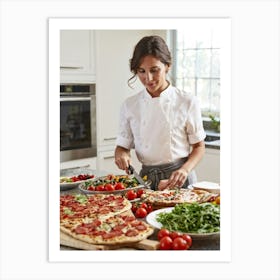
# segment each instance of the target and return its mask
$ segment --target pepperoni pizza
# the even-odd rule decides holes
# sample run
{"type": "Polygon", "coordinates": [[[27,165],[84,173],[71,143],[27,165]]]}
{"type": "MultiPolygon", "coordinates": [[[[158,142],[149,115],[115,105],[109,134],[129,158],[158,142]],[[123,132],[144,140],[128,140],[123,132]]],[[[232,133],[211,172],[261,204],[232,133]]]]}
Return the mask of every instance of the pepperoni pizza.
{"type": "Polygon", "coordinates": [[[153,233],[153,228],[143,221],[139,221],[133,216],[125,215],[126,211],[131,210],[131,203],[125,198],[121,196],[113,195],[98,194],[87,197],[79,194],[77,195],[66,195],[60,197],[60,227],[61,231],[79,240],[94,244],[104,244],[111,245],[128,243],[141,241],[149,236],[153,233]]]}

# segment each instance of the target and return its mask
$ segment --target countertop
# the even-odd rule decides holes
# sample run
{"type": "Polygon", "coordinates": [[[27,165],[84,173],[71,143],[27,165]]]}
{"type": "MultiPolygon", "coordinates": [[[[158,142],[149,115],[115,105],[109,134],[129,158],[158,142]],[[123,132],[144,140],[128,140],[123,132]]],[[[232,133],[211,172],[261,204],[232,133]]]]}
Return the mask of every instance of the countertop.
{"type": "Polygon", "coordinates": [[[220,133],[209,130],[205,130],[206,136],[205,140],[204,140],[206,149],[207,148],[216,149],[220,150],[220,133]]]}

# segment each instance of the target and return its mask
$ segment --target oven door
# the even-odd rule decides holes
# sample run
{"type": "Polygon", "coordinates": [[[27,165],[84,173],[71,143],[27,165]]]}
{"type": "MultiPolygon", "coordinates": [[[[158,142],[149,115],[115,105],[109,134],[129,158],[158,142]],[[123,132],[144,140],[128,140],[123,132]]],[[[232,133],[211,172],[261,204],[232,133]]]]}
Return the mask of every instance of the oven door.
{"type": "Polygon", "coordinates": [[[96,119],[95,96],[90,96],[86,97],[61,97],[60,100],[60,162],[91,157],[95,157],[97,155],[96,138],[96,119]]]}

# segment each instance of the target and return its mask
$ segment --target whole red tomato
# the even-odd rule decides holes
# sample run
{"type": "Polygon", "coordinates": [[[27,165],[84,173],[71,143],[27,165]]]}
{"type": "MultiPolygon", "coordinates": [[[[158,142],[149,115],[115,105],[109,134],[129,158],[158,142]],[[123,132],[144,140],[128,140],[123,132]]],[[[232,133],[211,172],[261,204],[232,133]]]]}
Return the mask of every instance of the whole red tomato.
{"type": "Polygon", "coordinates": [[[189,248],[190,247],[192,246],[192,237],[191,236],[187,234],[183,234],[182,237],[187,243],[189,248]]]}
{"type": "Polygon", "coordinates": [[[178,237],[181,237],[183,235],[181,233],[177,232],[170,232],[170,236],[172,239],[173,240],[178,237]]]}
{"type": "Polygon", "coordinates": [[[111,184],[107,183],[106,185],[105,183],[104,190],[107,191],[114,191],[115,189],[115,187],[111,184]]]}
{"type": "Polygon", "coordinates": [[[97,187],[96,185],[96,189],[95,187],[96,191],[104,191],[104,185],[98,185],[97,187]]]}
{"type": "Polygon", "coordinates": [[[164,236],[164,237],[160,239],[159,248],[161,250],[168,250],[172,249],[172,245],[173,243],[172,239],[168,236],[164,236]]]}
{"type": "Polygon", "coordinates": [[[137,218],[143,218],[147,216],[147,214],[148,214],[146,209],[142,207],[140,207],[136,210],[135,214],[137,218]]]}
{"type": "Polygon", "coordinates": [[[87,188],[87,189],[91,191],[95,191],[95,186],[91,185],[87,188]]]}
{"type": "Polygon", "coordinates": [[[140,206],[141,207],[146,209],[147,210],[148,209],[148,205],[144,202],[142,202],[140,206]]]}
{"type": "Polygon", "coordinates": [[[116,190],[121,190],[125,189],[125,185],[124,187],[123,183],[119,182],[117,184],[116,182],[115,189],[116,190]]]}
{"type": "Polygon", "coordinates": [[[157,235],[159,241],[160,240],[164,237],[167,236],[169,236],[170,232],[168,229],[163,228],[161,229],[160,229],[157,235]]]}
{"type": "Polygon", "coordinates": [[[188,245],[186,240],[185,240],[181,237],[177,237],[173,240],[172,249],[175,250],[184,250],[188,249],[188,245]]]}
{"type": "Polygon", "coordinates": [[[140,198],[141,198],[142,194],[144,194],[145,190],[144,192],[144,189],[139,189],[137,192],[137,197],[140,198]]]}
{"type": "Polygon", "coordinates": [[[127,199],[129,200],[133,200],[137,198],[137,195],[135,191],[133,190],[129,190],[126,194],[127,199]]]}
{"type": "Polygon", "coordinates": [[[147,211],[149,213],[153,211],[153,206],[150,204],[148,204],[147,211]]]}

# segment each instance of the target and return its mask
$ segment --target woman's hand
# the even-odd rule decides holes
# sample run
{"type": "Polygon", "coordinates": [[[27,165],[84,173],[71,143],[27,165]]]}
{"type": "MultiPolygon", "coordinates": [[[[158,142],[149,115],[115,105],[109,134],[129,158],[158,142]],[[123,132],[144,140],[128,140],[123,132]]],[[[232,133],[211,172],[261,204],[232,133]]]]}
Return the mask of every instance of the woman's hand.
{"type": "Polygon", "coordinates": [[[188,172],[185,169],[181,168],[172,173],[168,180],[161,180],[158,186],[158,189],[161,190],[173,188],[181,188],[184,184],[188,176],[188,172]]]}
{"type": "Polygon", "coordinates": [[[131,160],[130,153],[130,151],[122,147],[118,146],[117,145],[115,152],[115,163],[118,167],[119,169],[124,170],[128,173],[128,168],[130,164],[131,160]]]}

